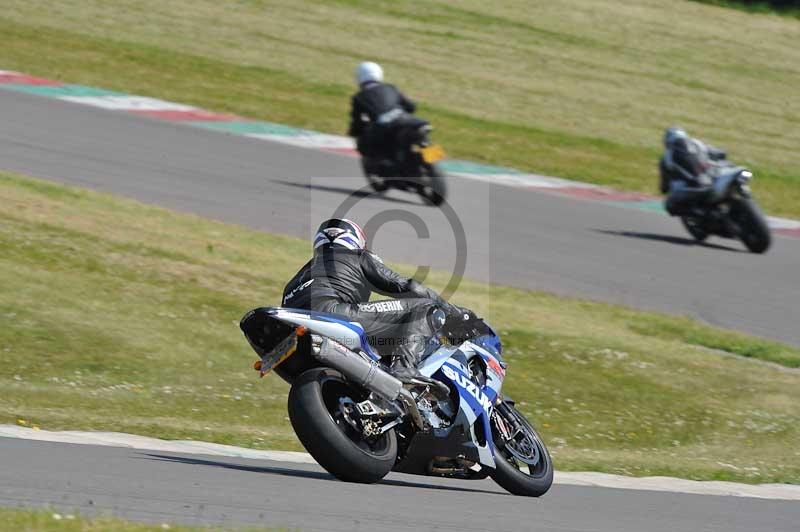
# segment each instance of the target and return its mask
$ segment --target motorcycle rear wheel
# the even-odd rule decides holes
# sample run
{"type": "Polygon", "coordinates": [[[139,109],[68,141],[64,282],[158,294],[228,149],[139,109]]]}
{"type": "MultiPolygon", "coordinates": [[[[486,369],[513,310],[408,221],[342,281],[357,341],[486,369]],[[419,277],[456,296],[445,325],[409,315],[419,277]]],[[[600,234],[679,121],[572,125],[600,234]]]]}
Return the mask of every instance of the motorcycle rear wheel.
{"type": "Polygon", "coordinates": [[[423,163],[422,168],[422,174],[420,181],[419,193],[423,200],[432,205],[437,206],[441,205],[446,199],[447,190],[444,172],[435,164],[423,163]]]}
{"type": "Polygon", "coordinates": [[[707,231],[703,228],[701,220],[697,218],[688,216],[682,216],[681,220],[684,226],[689,233],[696,241],[701,242],[705,241],[709,235],[707,231]]]}
{"type": "Polygon", "coordinates": [[[749,199],[741,199],[733,205],[730,214],[732,219],[734,220],[741,230],[740,239],[750,252],[760,254],[766,252],[771,244],[771,236],[767,220],[753,200],[749,199]]]}
{"type": "Polygon", "coordinates": [[[338,479],[348,482],[373,483],[380,481],[394,466],[398,450],[396,435],[392,429],[375,438],[367,438],[348,423],[341,412],[340,398],[349,398],[356,402],[364,401],[366,394],[347,382],[339,372],[328,368],[314,368],[305,372],[295,380],[289,392],[288,403],[289,417],[293,428],[304,447],[321,466],[338,479]]]}
{"type": "Polygon", "coordinates": [[[383,178],[375,176],[367,176],[366,178],[369,184],[373,190],[377,193],[382,193],[388,189],[389,187],[383,178]]]}
{"type": "Polygon", "coordinates": [[[538,497],[544,495],[551,487],[553,480],[553,469],[551,457],[540,436],[524,416],[520,413],[510,403],[504,403],[494,414],[501,415],[508,421],[515,420],[519,425],[521,434],[515,435],[514,442],[503,442],[497,427],[493,427],[495,442],[495,468],[490,474],[493,480],[506,490],[515,495],[538,497]],[[527,463],[521,460],[527,458],[527,463]]]}
{"type": "Polygon", "coordinates": [[[384,178],[379,175],[373,167],[375,164],[362,157],[361,162],[363,172],[367,181],[373,190],[377,193],[381,193],[388,189],[389,187],[384,178]]]}

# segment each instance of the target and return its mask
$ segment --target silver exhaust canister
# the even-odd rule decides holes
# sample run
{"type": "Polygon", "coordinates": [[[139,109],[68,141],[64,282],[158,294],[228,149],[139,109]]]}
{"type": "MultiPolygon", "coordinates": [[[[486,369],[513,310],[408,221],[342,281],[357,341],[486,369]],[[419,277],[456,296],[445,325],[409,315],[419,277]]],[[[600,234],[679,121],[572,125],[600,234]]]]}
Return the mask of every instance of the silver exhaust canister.
{"type": "Polygon", "coordinates": [[[337,370],[344,374],[347,378],[392,402],[398,398],[403,388],[403,383],[384,370],[375,361],[369,360],[331,339],[314,335],[312,339],[312,355],[325,365],[337,370]]]}

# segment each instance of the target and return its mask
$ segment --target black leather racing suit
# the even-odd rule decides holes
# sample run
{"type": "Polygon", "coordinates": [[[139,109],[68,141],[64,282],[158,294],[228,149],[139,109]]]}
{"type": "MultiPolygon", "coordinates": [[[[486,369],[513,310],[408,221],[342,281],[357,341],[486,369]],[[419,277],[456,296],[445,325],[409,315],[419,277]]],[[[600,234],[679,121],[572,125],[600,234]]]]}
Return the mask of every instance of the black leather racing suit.
{"type": "Polygon", "coordinates": [[[680,138],[673,142],[672,146],[667,148],[659,163],[659,169],[661,177],[661,191],[668,194],[665,204],[666,210],[672,215],[682,215],[689,214],[696,207],[701,205],[710,195],[712,182],[709,171],[719,164],[715,161],[725,160],[726,155],[724,151],[708,145],[697,139],[689,138],[680,138]]]}
{"type": "Polygon", "coordinates": [[[431,312],[438,307],[448,315],[457,315],[461,310],[444,301],[438,294],[413,280],[403,276],[386,267],[380,258],[367,250],[351,250],[336,246],[325,245],[317,249],[314,255],[289,282],[284,289],[282,306],[336,314],[340,315],[349,321],[359,322],[367,333],[371,344],[384,354],[393,353],[396,357],[392,365],[393,371],[399,367],[414,368],[423,357],[427,343],[434,333],[430,318],[431,312]],[[368,302],[372,292],[394,297],[394,299],[368,302]]]}
{"type": "Polygon", "coordinates": [[[411,116],[416,108],[415,103],[404,95],[393,85],[376,82],[368,82],[361,85],[360,91],[352,97],[351,106],[351,117],[348,135],[357,138],[357,147],[361,154],[370,157],[376,157],[382,155],[391,146],[402,145],[403,139],[398,137],[404,126],[421,121],[411,116]]]}

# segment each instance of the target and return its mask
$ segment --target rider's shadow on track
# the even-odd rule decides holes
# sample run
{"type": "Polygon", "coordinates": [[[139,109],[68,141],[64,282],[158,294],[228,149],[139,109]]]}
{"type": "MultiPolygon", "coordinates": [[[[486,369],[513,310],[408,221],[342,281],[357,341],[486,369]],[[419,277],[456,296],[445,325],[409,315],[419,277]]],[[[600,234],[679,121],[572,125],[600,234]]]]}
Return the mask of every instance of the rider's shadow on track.
{"type": "Polygon", "coordinates": [[[677,245],[701,247],[739,253],[744,253],[743,250],[732,247],[704,242],[699,242],[691,238],[687,238],[670,235],[632,231],[621,231],[613,230],[593,229],[594,232],[615,236],[620,236],[630,238],[663,242],[677,245]]]}
{"type": "Polygon", "coordinates": [[[279,180],[278,183],[289,186],[311,190],[315,190],[325,192],[332,192],[360,198],[369,198],[398,203],[410,205],[419,206],[420,203],[392,197],[386,195],[381,193],[376,193],[366,188],[353,190],[348,188],[306,183],[302,183],[279,180]]]}
{"type": "MultiPolygon", "coordinates": [[[[208,466],[255,473],[262,473],[337,482],[341,482],[326,472],[266,466],[255,466],[181,456],[144,453],[148,460],[153,460],[186,464],[208,466]]],[[[464,488],[458,487],[388,479],[384,479],[377,483],[383,485],[414,488],[424,488],[440,490],[491,494],[498,495],[507,495],[503,492],[477,489],[464,488]]]]}

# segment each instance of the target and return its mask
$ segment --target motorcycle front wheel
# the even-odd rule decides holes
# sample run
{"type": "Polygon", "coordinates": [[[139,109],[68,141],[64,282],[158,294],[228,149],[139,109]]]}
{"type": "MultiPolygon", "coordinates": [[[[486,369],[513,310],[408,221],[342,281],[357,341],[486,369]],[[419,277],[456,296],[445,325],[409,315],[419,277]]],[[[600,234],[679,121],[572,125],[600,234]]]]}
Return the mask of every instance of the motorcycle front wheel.
{"type": "Polygon", "coordinates": [[[739,236],[743,243],[751,252],[760,254],[766,252],[771,243],[771,236],[767,220],[753,200],[749,199],[741,199],[732,206],[730,215],[739,227],[741,232],[739,236]]]}
{"type": "Polygon", "coordinates": [[[492,420],[495,449],[495,469],[490,475],[495,482],[514,495],[537,497],[545,494],[551,487],[553,480],[553,469],[551,457],[539,434],[527,420],[512,404],[504,403],[494,410],[492,420]],[[500,429],[500,424],[504,424],[504,428],[500,429]]]}
{"type": "Polygon", "coordinates": [[[338,479],[349,482],[374,483],[379,481],[390,472],[395,463],[398,450],[396,435],[391,429],[376,437],[369,438],[357,430],[348,419],[344,406],[365,400],[367,394],[347,382],[339,372],[326,368],[314,368],[305,372],[294,381],[290,390],[288,400],[289,417],[294,431],[305,448],[320,465],[338,479]]]}

